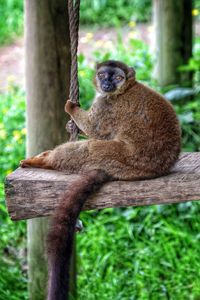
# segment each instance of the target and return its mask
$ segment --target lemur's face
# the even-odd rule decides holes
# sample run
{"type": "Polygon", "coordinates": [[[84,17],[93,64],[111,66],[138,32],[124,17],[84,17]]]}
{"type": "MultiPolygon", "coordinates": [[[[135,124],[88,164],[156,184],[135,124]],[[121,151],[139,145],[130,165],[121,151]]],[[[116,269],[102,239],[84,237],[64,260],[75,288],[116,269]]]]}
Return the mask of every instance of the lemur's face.
{"type": "Polygon", "coordinates": [[[105,94],[106,93],[113,93],[121,88],[123,84],[124,84],[126,80],[126,76],[125,72],[121,69],[117,67],[103,66],[97,70],[96,77],[96,84],[97,90],[101,93],[105,94]]]}

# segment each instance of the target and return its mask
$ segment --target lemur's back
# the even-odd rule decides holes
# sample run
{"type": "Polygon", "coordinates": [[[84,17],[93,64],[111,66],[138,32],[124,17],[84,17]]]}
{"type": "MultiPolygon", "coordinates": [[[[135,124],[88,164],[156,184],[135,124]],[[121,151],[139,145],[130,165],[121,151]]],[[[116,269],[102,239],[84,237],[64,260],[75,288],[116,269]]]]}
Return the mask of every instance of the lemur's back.
{"type": "Polygon", "coordinates": [[[175,113],[170,103],[165,100],[162,96],[148,87],[136,81],[129,82],[129,85],[122,95],[113,95],[105,97],[98,97],[90,111],[90,117],[95,126],[98,127],[98,133],[100,134],[95,137],[99,139],[123,141],[127,146],[127,153],[122,149],[121,157],[127,156],[126,165],[135,166],[137,162],[144,165],[144,168],[153,169],[157,170],[158,174],[163,174],[175,163],[180,151],[180,135],[181,137],[180,127],[175,113]]]}

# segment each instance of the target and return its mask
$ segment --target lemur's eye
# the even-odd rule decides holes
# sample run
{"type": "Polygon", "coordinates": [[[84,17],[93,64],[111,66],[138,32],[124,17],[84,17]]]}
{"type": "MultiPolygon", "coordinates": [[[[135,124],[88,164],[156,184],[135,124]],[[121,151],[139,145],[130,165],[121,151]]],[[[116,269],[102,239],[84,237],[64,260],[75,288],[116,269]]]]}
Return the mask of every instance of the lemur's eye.
{"type": "Polygon", "coordinates": [[[105,77],[105,73],[100,73],[102,72],[98,73],[98,77],[101,79],[104,79],[105,77]]]}
{"type": "Polygon", "coordinates": [[[120,75],[118,75],[114,78],[118,81],[124,80],[122,79],[124,78],[120,75]]]}

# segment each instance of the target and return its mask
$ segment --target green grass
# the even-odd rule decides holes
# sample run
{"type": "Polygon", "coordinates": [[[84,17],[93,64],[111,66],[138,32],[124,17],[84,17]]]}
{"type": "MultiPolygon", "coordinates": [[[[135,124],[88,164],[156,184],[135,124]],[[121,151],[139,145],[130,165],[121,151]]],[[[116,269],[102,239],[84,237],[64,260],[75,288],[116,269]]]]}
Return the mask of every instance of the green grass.
{"type": "Polygon", "coordinates": [[[82,220],[85,226],[85,232],[78,235],[78,240],[79,258],[78,262],[79,268],[79,299],[96,300],[113,299],[117,300],[124,299],[158,300],[163,299],[179,300],[188,299],[200,299],[200,251],[199,247],[200,231],[199,213],[200,209],[200,203],[186,203],[185,204],[135,208],[123,209],[108,209],[98,212],[82,213],[82,220]]]}
{"type": "MultiPolygon", "coordinates": [[[[77,236],[78,260],[78,284],[79,300],[105,300],[109,299],[122,300],[185,300],[200,300],[200,224],[199,220],[200,202],[193,203],[189,202],[182,204],[120,209],[107,209],[100,211],[85,212],[80,215],[86,230],[77,236]]],[[[25,156],[25,111],[24,94],[21,89],[10,86],[8,92],[0,95],[0,163],[1,167],[0,184],[0,300],[27,300],[26,226],[25,222],[11,222],[7,214],[4,202],[3,187],[4,176],[17,167],[19,160],[25,156]]],[[[138,79],[148,83],[155,88],[156,84],[151,78],[153,62],[147,46],[137,40],[130,40],[130,44],[125,49],[119,38],[119,44],[112,49],[112,57],[121,59],[136,68],[138,79]]],[[[183,150],[200,150],[200,130],[199,123],[200,107],[200,98],[198,96],[188,102],[176,102],[176,108],[183,127],[183,150]],[[190,117],[186,117],[189,112],[190,117]]],[[[81,102],[84,108],[87,108],[94,94],[91,81],[93,74],[93,69],[83,56],[79,56],[80,88],[81,102]]],[[[111,57],[106,48],[94,54],[94,62],[111,57]]]]}
{"type": "Polygon", "coordinates": [[[26,241],[25,237],[26,229],[25,222],[12,222],[9,218],[5,206],[3,188],[3,184],[5,176],[14,170],[18,165],[19,160],[23,158],[25,154],[25,131],[24,127],[25,117],[25,112],[24,93],[18,88],[10,86],[8,92],[4,94],[0,94],[0,164],[1,168],[0,179],[0,275],[0,300],[23,300],[27,299],[26,255],[26,241]]]}

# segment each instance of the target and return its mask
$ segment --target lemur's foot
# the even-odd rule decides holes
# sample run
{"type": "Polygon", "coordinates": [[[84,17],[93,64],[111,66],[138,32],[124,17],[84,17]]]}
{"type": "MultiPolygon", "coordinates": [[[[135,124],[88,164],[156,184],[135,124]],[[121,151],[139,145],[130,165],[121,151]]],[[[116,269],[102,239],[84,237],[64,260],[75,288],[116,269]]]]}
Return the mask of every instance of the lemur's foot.
{"type": "Polygon", "coordinates": [[[51,150],[43,152],[36,156],[20,161],[20,167],[25,168],[32,168],[30,167],[37,168],[44,168],[51,169],[51,165],[50,167],[49,164],[48,164],[46,159],[45,159],[49,154],[52,151],[51,150]]]}
{"type": "Polygon", "coordinates": [[[68,133],[73,134],[77,128],[77,127],[73,120],[72,120],[68,121],[68,123],[66,124],[66,128],[68,133]]]}

